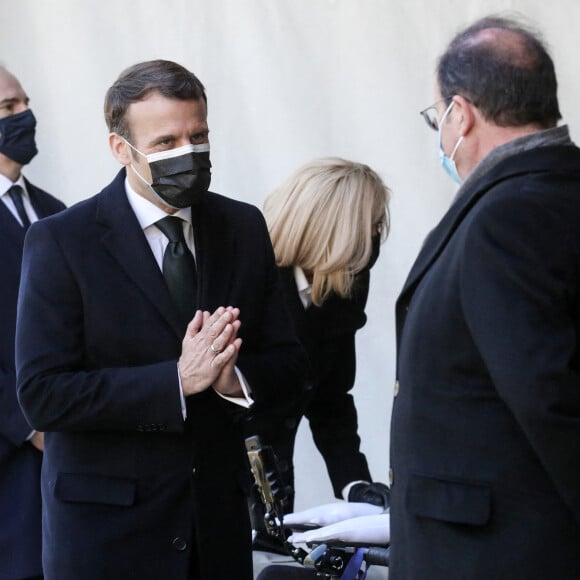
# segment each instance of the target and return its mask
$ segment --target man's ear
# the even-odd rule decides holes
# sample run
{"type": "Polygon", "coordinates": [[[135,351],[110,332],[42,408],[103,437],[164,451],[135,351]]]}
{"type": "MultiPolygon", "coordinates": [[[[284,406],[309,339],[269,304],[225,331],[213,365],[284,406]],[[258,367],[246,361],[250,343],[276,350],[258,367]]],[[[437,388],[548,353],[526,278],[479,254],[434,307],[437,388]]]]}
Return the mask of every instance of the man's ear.
{"type": "Polygon", "coordinates": [[[112,153],[116,160],[123,165],[127,166],[132,163],[132,155],[130,146],[128,144],[122,137],[115,133],[109,133],[109,145],[112,153]]]}
{"type": "Polygon", "coordinates": [[[459,131],[461,136],[464,137],[469,133],[475,124],[476,118],[474,107],[472,103],[464,97],[460,95],[455,95],[453,98],[455,111],[454,116],[458,119],[459,125],[459,131]]]}

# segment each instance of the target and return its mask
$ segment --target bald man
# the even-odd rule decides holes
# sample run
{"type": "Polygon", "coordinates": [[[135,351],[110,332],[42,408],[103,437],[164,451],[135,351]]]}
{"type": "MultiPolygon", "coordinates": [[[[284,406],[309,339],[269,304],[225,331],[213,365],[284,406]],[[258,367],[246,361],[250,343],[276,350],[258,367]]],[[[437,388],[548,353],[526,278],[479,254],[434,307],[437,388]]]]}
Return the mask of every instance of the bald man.
{"type": "Polygon", "coordinates": [[[397,302],[398,361],[391,438],[391,551],[390,580],[525,578],[580,578],[580,286],[580,150],[572,143],[566,126],[557,126],[560,118],[554,64],[538,37],[515,21],[491,17],[478,21],[456,37],[439,60],[434,104],[422,112],[428,125],[438,133],[439,154],[445,171],[461,186],[446,215],[426,239],[397,302]]]}
{"type": "Polygon", "coordinates": [[[31,184],[21,173],[22,168],[30,162],[37,152],[35,141],[35,118],[28,105],[29,99],[17,79],[4,68],[0,67],[0,199],[0,246],[1,250],[0,285],[0,579],[5,580],[18,580],[42,577],[41,564],[41,520],[40,473],[43,445],[43,434],[32,431],[17,402],[14,351],[16,309],[24,238],[28,225],[40,218],[59,211],[65,207],[60,201],[31,184]]]}

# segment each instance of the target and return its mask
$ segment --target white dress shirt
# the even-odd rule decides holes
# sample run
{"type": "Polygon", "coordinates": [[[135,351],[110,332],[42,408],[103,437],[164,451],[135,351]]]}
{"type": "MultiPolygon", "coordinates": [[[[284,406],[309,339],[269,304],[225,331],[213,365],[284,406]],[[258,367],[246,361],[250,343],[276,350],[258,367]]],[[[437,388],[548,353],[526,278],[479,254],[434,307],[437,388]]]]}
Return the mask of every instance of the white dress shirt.
{"type": "Polygon", "coordinates": [[[298,266],[294,266],[293,272],[296,285],[299,297],[305,309],[306,309],[312,304],[311,295],[311,285],[308,281],[304,272],[302,268],[298,266]]]}
{"type": "Polygon", "coordinates": [[[21,226],[23,225],[15,206],[8,192],[9,189],[14,185],[18,185],[23,189],[22,198],[25,211],[29,219],[30,223],[37,221],[38,217],[31,203],[24,179],[22,175],[14,182],[13,182],[4,175],[0,174],[0,196],[3,202],[21,226]]]}

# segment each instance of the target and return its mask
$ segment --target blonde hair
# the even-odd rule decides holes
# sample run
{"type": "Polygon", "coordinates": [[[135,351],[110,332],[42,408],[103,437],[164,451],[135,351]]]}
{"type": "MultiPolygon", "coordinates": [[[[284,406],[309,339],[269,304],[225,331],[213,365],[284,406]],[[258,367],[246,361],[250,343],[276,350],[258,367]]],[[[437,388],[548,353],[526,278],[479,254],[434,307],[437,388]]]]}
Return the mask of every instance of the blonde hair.
{"type": "Polygon", "coordinates": [[[372,233],[379,233],[385,239],[390,225],[388,207],[390,192],[376,172],[366,165],[334,157],[313,160],[302,166],[265,200],[264,213],[274,248],[277,265],[281,267],[297,266],[312,274],[312,302],[319,306],[333,292],[342,297],[350,296],[355,274],[361,271],[369,262],[372,251],[372,233]]]}

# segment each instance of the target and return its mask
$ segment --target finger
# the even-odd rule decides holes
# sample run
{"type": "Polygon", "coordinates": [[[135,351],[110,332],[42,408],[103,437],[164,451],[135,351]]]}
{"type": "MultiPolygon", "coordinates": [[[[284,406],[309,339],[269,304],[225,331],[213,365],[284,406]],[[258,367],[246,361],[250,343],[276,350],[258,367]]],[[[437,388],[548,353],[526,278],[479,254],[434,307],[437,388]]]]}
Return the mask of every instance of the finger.
{"type": "Polygon", "coordinates": [[[213,367],[223,368],[237,352],[236,346],[232,343],[227,346],[221,353],[215,355],[213,359],[209,365],[213,367]]]}
{"type": "Polygon", "coordinates": [[[228,323],[238,319],[240,312],[239,308],[235,308],[231,306],[220,307],[208,318],[204,319],[204,326],[208,326],[208,329],[215,325],[218,325],[211,331],[213,334],[221,332],[224,320],[227,324],[228,323]]]}
{"type": "Polygon", "coordinates": [[[226,312],[226,308],[220,307],[212,313],[207,312],[209,311],[204,311],[203,316],[203,327],[206,328],[210,327],[217,322],[220,318],[226,312]]]}
{"type": "Polygon", "coordinates": [[[232,314],[234,320],[238,318],[240,313],[240,309],[236,307],[229,306],[225,309],[228,311],[232,314]]]}
{"type": "Polygon", "coordinates": [[[194,336],[198,333],[202,326],[203,318],[201,310],[197,310],[193,318],[188,324],[186,331],[186,335],[194,336]]]}
{"type": "Polygon", "coordinates": [[[242,339],[240,338],[236,338],[235,340],[228,345],[228,347],[233,347],[234,351],[227,362],[226,362],[224,366],[229,366],[227,365],[235,366],[242,343],[242,339]]]}
{"type": "Polygon", "coordinates": [[[242,338],[238,338],[228,346],[232,346],[235,350],[228,360],[223,366],[224,369],[228,368],[232,368],[236,365],[238,357],[242,342],[242,338]]]}
{"type": "Polygon", "coordinates": [[[226,308],[220,306],[210,315],[211,322],[213,322],[218,319],[226,312],[226,308]]]}
{"type": "Polygon", "coordinates": [[[208,346],[214,342],[218,336],[220,336],[228,324],[232,321],[232,317],[231,313],[224,309],[221,315],[217,318],[215,318],[212,322],[213,314],[208,321],[208,324],[204,328],[206,331],[206,336],[208,340],[208,346]]]}
{"type": "Polygon", "coordinates": [[[232,328],[232,332],[230,336],[229,341],[232,342],[237,336],[237,334],[242,323],[238,320],[236,320],[230,324],[232,328]]]}
{"type": "Polygon", "coordinates": [[[235,334],[237,331],[237,325],[232,323],[228,323],[224,328],[222,332],[213,340],[209,347],[210,351],[216,354],[220,353],[236,338],[235,334]]]}

